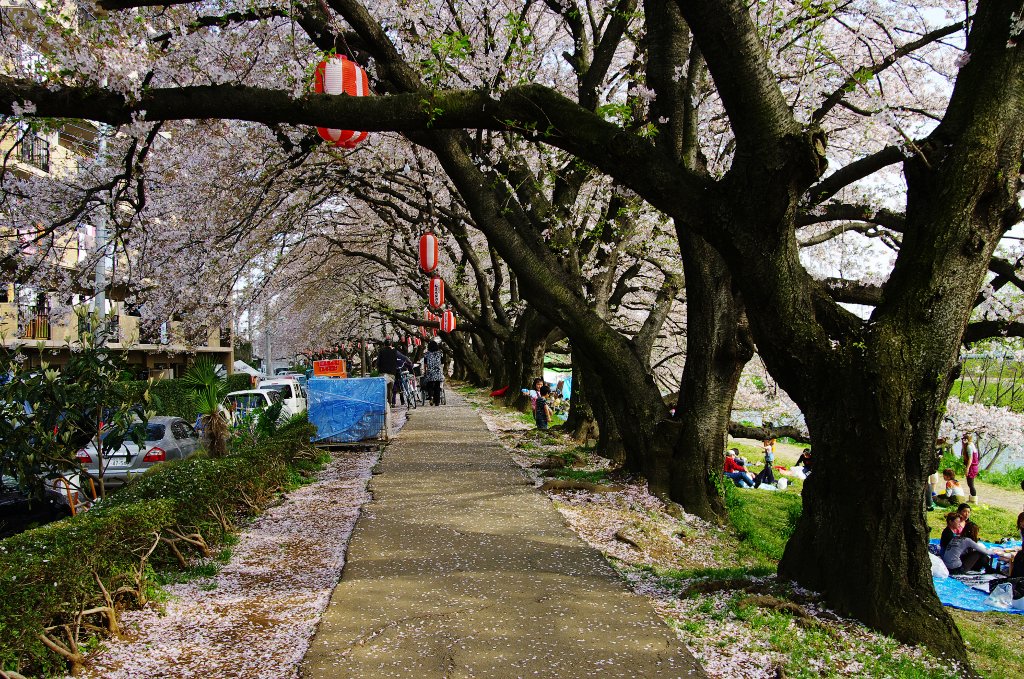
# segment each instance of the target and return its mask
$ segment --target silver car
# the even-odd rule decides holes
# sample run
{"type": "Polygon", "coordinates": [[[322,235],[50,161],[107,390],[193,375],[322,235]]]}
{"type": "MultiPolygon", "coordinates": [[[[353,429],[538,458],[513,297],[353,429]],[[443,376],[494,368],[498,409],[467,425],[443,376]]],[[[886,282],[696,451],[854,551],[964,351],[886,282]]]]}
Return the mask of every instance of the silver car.
{"type": "MultiPolygon", "coordinates": [[[[190,456],[200,447],[200,439],[194,427],[182,418],[170,416],[155,416],[147,420],[144,447],[140,447],[130,440],[126,440],[119,449],[106,453],[103,462],[103,479],[106,486],[120,486],[158,462],[180,459],[190,456]]],[[[94,442],[85,448],[78,451],[78,459],[91,477],[100,478],[100,462],[94,442]]],[[[142,427],[141,422],[136,425],[142,427]]]]}

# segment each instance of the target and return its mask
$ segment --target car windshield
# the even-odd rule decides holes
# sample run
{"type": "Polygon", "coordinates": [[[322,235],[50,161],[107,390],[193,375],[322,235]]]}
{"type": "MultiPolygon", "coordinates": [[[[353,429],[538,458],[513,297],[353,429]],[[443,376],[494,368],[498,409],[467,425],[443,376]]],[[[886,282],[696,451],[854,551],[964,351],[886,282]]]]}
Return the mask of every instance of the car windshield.
{"type": "Polygon", "coordinates": [[[236,394],[228,397],[227,402],[237,408],[244,409],[251,409],[266,406],[266,401],[262,394],[236,394]]]}

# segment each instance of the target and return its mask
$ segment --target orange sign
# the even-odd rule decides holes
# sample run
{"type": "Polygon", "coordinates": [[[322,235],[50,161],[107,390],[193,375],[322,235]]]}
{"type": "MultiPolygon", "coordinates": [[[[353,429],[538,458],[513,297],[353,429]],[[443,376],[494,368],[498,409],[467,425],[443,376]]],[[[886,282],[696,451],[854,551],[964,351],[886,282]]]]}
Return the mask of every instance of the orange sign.
{"type": "Polygon", "coordinates": [[[341,359],[333,359],[331,360],[321,360],[313,362],[313,370],[314,376],[329,377],[347,377],[345,361],[341,359]]]}

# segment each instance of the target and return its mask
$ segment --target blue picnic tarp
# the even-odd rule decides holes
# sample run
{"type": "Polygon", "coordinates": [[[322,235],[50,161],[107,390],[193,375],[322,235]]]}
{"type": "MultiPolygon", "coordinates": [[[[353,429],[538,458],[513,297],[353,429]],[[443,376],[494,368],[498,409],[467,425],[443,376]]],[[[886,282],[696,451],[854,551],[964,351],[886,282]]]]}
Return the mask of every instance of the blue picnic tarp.
{"type": "Polygon", "coordinates": [[[318,428],[313,442],[355,442],[378,438],[386,426],[386,381],[384,377],[361,378],[324,378],[314,377],[307,382],[309,421],[318,428]]]}
{"type": "MultiPolygon", "coordinates": [[[[984,603],[988,595],[958,580],[954,577],[940,578],[933,577],[933,583],[937,594],[944,605],[964,610],[982,612],[998,612],[1014,614],[1024,614],[1024,610],[1020,609],[994,607],[984,603]]],[[[1009,547],[1020,546],[1021,540],[999,543],[981,542],[987,547],[1009,547]]],[[[934,539],[930,541],[933,545],[938,545],[939,540],[934,539]]]]}
{"type": "Polygon", "coordinates": [[[936,592],[943,604],[950,607],[971,611],[986,612],[999,612],[1013,614],[1024,614],[1024,610],[1020,609],[995,607],[983,603],[988,595],[961,582],[953,577],[937,578],[932,577],[936,592]]]}

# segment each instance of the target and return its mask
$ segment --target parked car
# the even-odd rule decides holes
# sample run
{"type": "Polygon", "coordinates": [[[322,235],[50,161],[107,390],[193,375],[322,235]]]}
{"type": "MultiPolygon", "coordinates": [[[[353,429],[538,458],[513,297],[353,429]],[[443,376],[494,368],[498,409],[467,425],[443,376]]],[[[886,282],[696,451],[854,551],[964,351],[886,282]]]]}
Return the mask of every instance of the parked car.
{"type": "MultiPolygon", "coordinates": [[[[131,477],[140,474],[158,462],[185,458],[193,454],[200,446],[200,438],[192,425],[180,417],[166,416],[155,416],[150,418],[145,426],[145,441],[142,447],[130,440],[125,440],[121,447],[105,454],[103,464],[103,479],[106,486],[119,486],[129,481],[131,477]]],[[[89,475],[95,478],[99,477],[100,460],[94,442],[78,451],[78,458],[89,475]]],[[[143,427],[139,421],[136,426],[143,427]]]]}
{"type": "Polygon", "coordinates": [[[285,417],[307,411],[308,403],[305,388],[297,374],[283,377],[262,380],[258,385],[258,390],[270,390],[278,393],[284,405],[282,411],[285,417]]]}
{"type": "Polygon", "coordinates": [[[5,538],[36,526],[43,525],[73,515],[72,502],[77,502],[77,492],[68,493],[60,484],[47,484],[43,498],[32,498],[27,490],[20,487],[15,478],[3,475],[0,479],[0,539],[5,538]]]}
{"type": "MultiPolygon", "coordinates": [[[[228,393],[223,402],[223,406],[227,411],[229,424],[237,425],[246,418],[254,415],[260,410],[268,408],[282,399],[279,391],[267,389],[268,390],[254,389],[252,390],[242,390],[228,393]]],[[[282,408],[282,416],[284,416],[284,408],[282,408]]]]}

